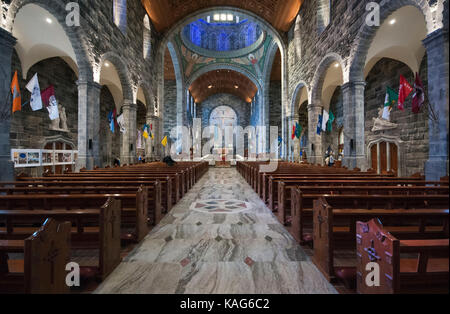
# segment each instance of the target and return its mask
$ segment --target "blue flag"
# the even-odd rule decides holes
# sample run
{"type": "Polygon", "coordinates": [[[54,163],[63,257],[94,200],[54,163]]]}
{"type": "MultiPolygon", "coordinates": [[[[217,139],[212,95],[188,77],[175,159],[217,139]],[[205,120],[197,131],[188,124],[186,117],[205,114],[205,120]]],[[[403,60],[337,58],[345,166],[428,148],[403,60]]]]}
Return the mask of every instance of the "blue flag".
{"type": "Polygon", "coordinates": [[[320,135],[321,135],[323,120],[323,115],[319,115],[319,119],[317,127],[317,134],[320,135]]]}
{"type": "Polygon", "coordinates": [[[281,145],[283,141],[281,136],[279,136],[278,139],[278,145],[281,145]]]}
{"type": "Polygon", "coordinates": [[[114,115],[113,111],[111,111],[108,116],[108,120],[110,125],[110,129],[113,134],[115,131],[115,122],[114,115]]]}

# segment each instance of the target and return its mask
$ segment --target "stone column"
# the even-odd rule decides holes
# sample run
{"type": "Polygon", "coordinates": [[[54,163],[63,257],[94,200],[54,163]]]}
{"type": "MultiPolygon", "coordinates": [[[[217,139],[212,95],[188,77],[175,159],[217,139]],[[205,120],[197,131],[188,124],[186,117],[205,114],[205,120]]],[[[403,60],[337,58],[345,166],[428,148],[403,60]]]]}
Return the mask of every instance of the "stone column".
{"type": "Polygon", "coordinates": [[[448,160],[448,142],[449,120],[449,53],[448,30],[440,29],[428,35],[423,42],[427,50],[428,68],[428,100],[433,107],[438,121],[429,120],[429,159],[425,165],[425,173],[427,180],[438,180],[449,173],[448,160]]]}
{"type": "Polygon", "coordinates": [[[319,116],[322,114],[323,107],[320,105],[308,104],[308,139],[309,145],[308,150],[308,162],[315,164],[324,164],[323,140],[322,135],[317,135],[317,128],[319,116]]]}
{"type": "Polygon", "coordinates": [[[81,79],[77,81],[78,89],[78,157],[76,167],[77,172],[82,168],[92,169],[96,166],[102,167],[102,164],[100,150],[100,139],[99,135],[100,131],[100,97],[101,85],[92,81],[81,79]]]}
{"type": "Polygon", "coordinates": [[[292,133],[293,129],[299,121],[299,117],[300,116],[296,115],[290,118],[290,132],[289,139],[293,147],[293,151],[292,148],[290,151],[292,155],[290,158],[291,161],[296,162],[300,162],[300,140],[296,136],[293,140],[292,137],[292,133]]]}
{"type": "Polygon", "coordinates": [[[12,98],[10,89],[11,77],[11,62],[13,50],[16,40],[10,33],[1,28],[0,29],[0,106],[0,181],[14,181],[14,165],[11,159],[10,134],[12,103],[12,98]]]}
{"type": "Polygon", "coordinates": [[[154,160],[156,156],[159,156],[159,152],[160,148],[158,146],[160,143],[162,139],[160,135],[159,128],[159,117],[157,117],[153,115],[148,115],[147,118],[146,123],[150,126],[152,126],[152,132],[154,136],[154,139],[149,138],[146,143],[146,157],[147,161],[154,160]]]}
{"type": "Polygon", "coordinates": [[[136,136],[137,128],[136,124],[137,114],[137,105],[130,100],[124,100],[124,103],[122,107],[122,111],[125,123],[126,132],[121,136],[121,164],[132,164],[136,163],[136,136]]]}
{"type": "Polygon", "coordinates": [[[365,126],[364,103],[364,94],[366,83],[364,82],[350,82],[342,85],[344,118],[344,152],[343,165],[351,169],[357,167],[363,170],[367,170],[367,163],[365,141],[365,126]]]}

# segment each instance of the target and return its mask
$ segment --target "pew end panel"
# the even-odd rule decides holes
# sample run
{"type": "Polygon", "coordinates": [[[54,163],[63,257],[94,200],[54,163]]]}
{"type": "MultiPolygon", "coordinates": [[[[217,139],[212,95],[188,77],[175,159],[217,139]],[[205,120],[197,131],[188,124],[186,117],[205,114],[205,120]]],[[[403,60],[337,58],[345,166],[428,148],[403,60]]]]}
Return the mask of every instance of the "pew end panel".
{"type": "Polygon", "coordinates": [[[313,235],[314,247],[313,262],[318,268],[329,282],[334,282],[336,278],[334,270],[333,259],[333,242],[329,240],[333,232],[333,210],[324,197],[314,200],[313,217],[313,235]]]}
{"type": "Polygon", "coordinates": [[[99,275],[102,281],[120,264],[121,260],[120,254],[121,252],[121,201],[110,197],[105,204],[101,207],[100,214],[100,246],[99,269],[99,275]]]}

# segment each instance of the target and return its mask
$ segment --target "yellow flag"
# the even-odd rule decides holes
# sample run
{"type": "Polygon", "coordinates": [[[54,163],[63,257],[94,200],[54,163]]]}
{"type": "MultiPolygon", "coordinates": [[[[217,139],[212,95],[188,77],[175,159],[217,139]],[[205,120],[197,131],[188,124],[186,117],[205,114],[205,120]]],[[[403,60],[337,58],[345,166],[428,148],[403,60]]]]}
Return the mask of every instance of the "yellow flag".
{"type": "Polygon", "coordinates": [[[162,143],[163,146],[166,147],[168,143],[168,141],[167,136],[165,136],[161,143],[162,143]]]}

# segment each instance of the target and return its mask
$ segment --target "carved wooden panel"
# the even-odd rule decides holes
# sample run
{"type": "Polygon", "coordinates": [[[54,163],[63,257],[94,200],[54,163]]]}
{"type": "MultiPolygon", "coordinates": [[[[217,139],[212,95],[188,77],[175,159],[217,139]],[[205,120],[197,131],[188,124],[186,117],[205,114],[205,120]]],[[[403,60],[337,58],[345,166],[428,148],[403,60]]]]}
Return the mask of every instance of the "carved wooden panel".
{"type": "Polygon", "coordinates": [[[48,219],[43,225],[39,231],[29,238],[25,240],[25,293],[40,294],[69,293],[69,288],[66,284],[66,266],[69,262],[70,256],[70,246],[71,222],[60,223],[52,219],[48,219]]]}

